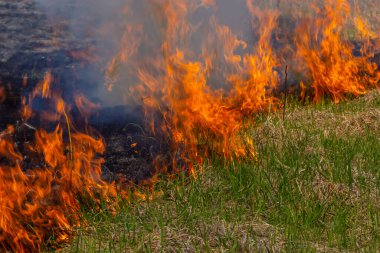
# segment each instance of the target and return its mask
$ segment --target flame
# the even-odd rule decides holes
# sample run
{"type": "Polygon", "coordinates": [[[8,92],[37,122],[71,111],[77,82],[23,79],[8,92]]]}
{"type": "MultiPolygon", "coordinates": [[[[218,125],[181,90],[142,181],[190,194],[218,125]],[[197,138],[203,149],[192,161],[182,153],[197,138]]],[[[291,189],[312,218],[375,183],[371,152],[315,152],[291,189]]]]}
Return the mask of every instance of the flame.
{"type": "MultiPolygon", "coordinates": [[[[166,29],[163,33],[164,40],[161,48],[164,59],[158,60],[155,65],[165,74],[158,77],[149,73],[149,69],[139,68],[139,78],[141,83],[137,89],[146,98],[143,102],[148,111],[161,112],[164,118],[164,123],[158,127],[172,137],[172,150],[185,150],[184,160],[191,159],[199,164],[203,161],[202,157],[212,152],[219,154],[228,159],[248,157],[255,154],[252,141],[248,138],[240,136],[246,125],[243,118],[259,111],[268,110],[278,102],[271,94],[272,90],[276,88],[279,80],[277,73],[274,69],[278,64],[270,45],[270,38],[275,27],[278,13],[269,11],[261,15],[259,10],[254,7],[251,1],[247,1],[253,16],[258,16],[263,28],[260,32],[260,37],[255,54],[247,54],[242,58],[234,52],[238,47],[246,48],[247,44],[236,37],[228,27],[219,25],[215,19],[210,20],[216,32],[217,40],[222,42],[221,46],[225,62],[229,65],[230,73],[224,74],[232,89],[228,90],[224,89],[218,90],[212,89],[208,82],[208,76],[215,66],[213,61],[217,57],[210,52],[205,44],[200,60],[187,60],[193,53],[186,47],[180,49],[177,45],[184,44],[179,42],[187,39],[196,29],[186,21],[191,12],[200,7],[196,3],[192,5],[185,1],[168,1],[162,8],[164,22],[166,29]]],[[[155,116],[148,113],[148,122],[155,133],[155,116]]],[[[215,41],[211,40],[214,46],[215,41]]]]}
{"type": "Polygon", "coordinates": [[[243,73],[239,72],[232,77],[234,89],[233,102],[232,100],[233,106],[238,106],[244,115],[250,115],[259,111],[264,111],[270,108],[275,108],[276,100],[272,94],[272,91],[278,86],[279,80],[279,76],[275,69],[278,65],[278,63],[271,45],[271,38],[273,31],[277,24],[278,15],[277,11],[265,10],[261,10],[254,6],[253,1],[247,0],[247,5],[252,15],[258,18],[260,30],[260,34],[257,45],[255,48],[255,54],[246,54],[244,57],[244,64],[245,68],[243,73]]]}
{"type": "MultiPolygon", "coordinates": [[[[155,114],[148,115],[148,121],[154,132],[171,136],[172,141],[171,146],[174,153],[178,150],[183,150],[182,159],[190,162],[186,164],[191,174],[195,175],[192,165],[194,161],[200,164],[204,158],[204,153],[215,152],[229,159],[242,157],[252,153],[253,146],[247,145],[240,136],[240,132],[244,126],[240,110],[232,106],[228,98],[221,92],[211,89],[207,81],[209,67],[207,58],[203,61],[196,61],[186,60],[187,48],[181,49],[177,47],[177,41],[181,41],[192,33],[193,29],[190,24],[186,22],[187,16],[196,5],[187,6],[185,1],[170,1],[162,7],[163,18],[167,28],[164,32],[164,41],[161,48],[164,59],[158,59],[156,64],[162,71],[163,75],[157,77],[151,74],[148,69],[140,68],[138,74],[142,85],[137,90],[145,93],[143,102],[148,112],[161,112],[165,121],[155,129],[155,114]]],[[[175,158],[172,163],[177,163],[175,158]]]]}
{"type": "MultiPolygon", "coordinates": [[[[48,72],[46,72],[43,82],[39,83],[37,87],[41,89],[41,94],[42,98],[48,98],[50,94],[50,88],[52,81],[52,75],[49,70],[48,72]]],[[[38,92],[38,90],[35,90],[35,92],[38,92]]]]}
{"type": "MultiPolygon", "coordinates": [[[[50,71],[46,71],[43,81],[40,81],[29,95],[28,98],[24,97],[22,97],[22,106],[23,104],[22,113],[22,117],[25,122],[33,116],[32,102],[35,98],[39,96],[45,99],[51,98],[52,95],[51,90],[51,85],[53,81],[53,77],[50,71]]],[[[27,82],[27,79],[23,79],[23,82],[26,86],[27,82]]]]}
{"type": "MultiPolygon", "coordinates": [[[[136,69],[138,84],[129,89],[133,97],[139,96],[146,110],[147,122],[153,134],[170,136],[170,143],[174,157],[178,155],[178,150],[185,154],[180,154],[184,160],[202,164],[203,158],[212,152],[229,159],[250,156],[255,154],[251,139],[241,134],[248,123],[254,123],[250,116],[258,112],[275,110],[281,106],[280,100],[275,93],[284,77],[278,71],[290,62],[300,65],[304,77],[299,82],[301,96],[304,101],[310,96],[310,90],[314,91],[312,97],[315,102],[329,96],[336,103],[350,95],[360,95],[378,84],[380,75],[376,65],[370,62],[369,47],[363,46],[360,57],[353,53],[354,46],[342,36],[350,16],[350,5],[344,0],[334,1],[326,0],[322,6],[310,4],[309,9],[317,14],[313,21],[307,19],[299,25],[289,43],[295,43],[295,54],[286,54],[271,45],[275,30],[279,28],[278,19],[280,14],[278,10],[266,9],[259,9],[253,0],[247,0],[247,8],[252,16],[254,33],[258,37],[257,42],[251,45],[244,41],[227,26],[220,25],[215,17],[210,19],[210,31],[203,35],[200,52],[189,45],[201,25],[191,23],[191,15],[201,8],[217,8],[214,1],[169,1],[154,1],[154,10],[152,15],[159,26],[161,44],[155,55],[150,55],[140,61],[149,60],[149,67],[144,64],[132,63],[132,68],[136,69]],[[213,73],[224,78],[221,84],[210,83],[213,73]],[[157,114],[162,116],[161,122],[157,114]]],[[[368,38],[367,42],[375,36],[367,27],[365,21],[357,17],[354,23],[362,37],[368,38]]],[[[120,54],[110,62],[111,67],[117,63],[119,68],[129,68],[120,63],[124,61],[120,54]]],[[[140,44],[152,45],[141,37],[140,44]]],[[[294,16],[302,22],[302,15],[294,16]]],[[[192,166],[186,165],[191,170],[192,166]]]]}
{"type": "MultiPolygon", "coordinates": [[[[314,93],[314,102],[318,101],[327,96],[331,98],[335,103],[345,99],[349,95],[355,96],[365,94],[368,89],[377,85],[380,79],[379,73],[376,64],[369,61],[370,56],[365,54],[362,56],[355,56],[353,53],[353,45],[342,37],[342,30],[347,23],[347,19],[350,13],[350,6],[347,1],[343,0],[335,1],[326,0],[324,9],[316,7],[316,17],[313,22],[306,22],[299,27],[297,31],[296,43],[298,55],[307,67],[307,69],[310,73],[311,82],[303,84],[312,86],[314,93]]],[[[363,27],[364,23],[357,20],[356,22],[363,36],[372,36],[373,34],[369,32],[363,27]]]]}
{"type": "MultiPolygon", "coordinates": [[[[103,153],[105,148],[101,138],[97,139],[79,132],[70,132],[70,121],[66,120],[67,124],[58,123],[53,131],[49,132],[42,129],[35,131],[35,143],[25,144],[24,149],[29,157],[38,161],[32,168],[27,165],[19,149],[15,147],[13,139],[14,127],[10,126],[0,134],[0,179],[2,183],[0,187],[0,239],[2,250],[10,250],[14,252],[29,252],[40,251],[41,244],[54,235],[57,242],[67,240],[72,232],[72,227],[79,224],[79,214],[80,204],[79,200],[88,198],[100,202],[100,198],[105,200],[116,196],[116,190],[113,184],[108,184],[101,179],[101,167],[103,160],[99,155],[103,153]],[[69,137],[65,136],[69,128],[69,137]]],[[[38,84],[30,98],[40,97],[54,100],[56,104],[56,114],[67,117],[65,102],[56,93],[54,99],[50,87],[52,76],[47,74],[44,81],[38,84]]],[[[25,113],[32,108],[24,99],[24,116],[31,116],[25,113]]]]}

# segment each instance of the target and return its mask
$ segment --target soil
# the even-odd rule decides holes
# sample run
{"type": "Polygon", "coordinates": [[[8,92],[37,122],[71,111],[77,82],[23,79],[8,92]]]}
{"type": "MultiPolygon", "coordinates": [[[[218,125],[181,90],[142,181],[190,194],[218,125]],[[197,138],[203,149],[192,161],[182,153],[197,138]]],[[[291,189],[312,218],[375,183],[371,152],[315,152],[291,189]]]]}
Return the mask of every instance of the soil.
{"type": "Polygon", "coordinates": [[[152,176],[155,170],[154,165],[154,160],[158,153],[162,152],[159,141],[144,131],[143,112],[141,108],[133,107],[119,106],[115,107],[101,109],[97,116],[90,119],[90,124],[101,133],[104,138],[106,145],[106,150],[104,155],[105,163],[103,167],[104,171],[104,179],[109,180],[113,180],[120,178],[127,181],[131,181],[136,184],[152,176]]]}

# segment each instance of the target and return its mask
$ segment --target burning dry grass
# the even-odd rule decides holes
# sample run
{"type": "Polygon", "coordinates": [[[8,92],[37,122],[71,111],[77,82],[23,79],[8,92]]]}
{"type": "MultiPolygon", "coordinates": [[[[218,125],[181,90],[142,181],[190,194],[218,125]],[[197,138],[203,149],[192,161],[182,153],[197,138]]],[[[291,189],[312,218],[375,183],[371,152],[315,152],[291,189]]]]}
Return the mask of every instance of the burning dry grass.
{"type": "MultiPolygon", "coordinates": [[[[191,41],[198,39],[202,25],[191,22],[199,8],[212,7],[214,1],[154,0],[147,9],[151,20],[143,20],[142,24],[127,25],[121,40],[120,52],[111,60],[106,73],[110,90],[124,80],[116,80],[125,69],[133,74],[134,83],[126,85],[130,99],[139,97],[139,104],[144,107],[148,127],[152,134],[165,139],[171,161],[161,165],[159,155],[155,160],[155,171],[177,175],[187,171],[196,176],[196,167],[211,162],[219,171],[215,182],[208,178],[216,172],[212,168],[189,186],[177,179],[174,183],[157,183],[158,192],[167,193],[151,208],[148,203],[127,203],[124,207],[132,217],[119,216],[111,217],[108,212],[98,213],[91,219],[105,218],[110,221],[102,233],[95,232],[78,240],[77,250],[90,251],[103,248],[100,243],[110,231],[120,225],[118,218],[128,227],[112,232],[112,240],[106,240],[108,250],[136,249],[173,250],[177,247],[184,250],[196,251],[233,249],[237,251],[270,248],[277,250],[304,247],[326,247],[356,249],[350,240],[354,234],[348,225],[364,230],[361,246],[378,247],[376,221],[368,225],[355,221],[362,213],[377,216],[378,201],[377,197],[379,174],[370,167],[379,165],[377,153],[370,150],[369,145],[378,146],[379,126],[378,104],[367,101],[361,109],[339,112],[329,104],[317,111],[313,106],[292,108],[283,122],[274,112],[281,107],[279,92],[283,77],[278,69],[292,62],[291,74],[301,77],[292,84],[300,89],[300,97],[305,101],[320,102],[330,98],[335,104],[364,94],[379,85],[380,75],[377,65],[371,61],[373,54],[370,49],[376,36],[359,16],[351,20],[351,7],[346,0],[334,1],[326,0],[310,8],[314,18],[292,16],[299,24],[285,49],[272,47],[273,36],[278,28],[279,10],[259,9],[253,0],[246,1],[253,21],[258,21],[257,42],[250,46],[227,27],[219,25],[215,18],[211,18],[207,28],[213,31],[201,39],[200,48],[193,48],[191,41]],[[354,44],[343,34],[346,27],[353,24],[361,39],[360,52],[354,52],[354,44]],[[150,22],[158,33],[147,34],[144,26],[150,22]],[[210,81],[214,75],[220,75],[223,81],[218,86],[210,81]],[[260,113],[264,120],[255,127],[254,116],[260,113]],[[357,207],[356,203],[365,203],[371,198],[371,207],[357,207]],[[361,184],[373,178],[377,184],[361,184]],[[134,227],[131,234],[129,222],[143,227],[134,227]],[[315,239],[314,230],[322,234],[319,239],[315,239]],[[215,52],[211,47],[219,47],[223,52],[215,52]],[[100,237],[93,241],[91,235],[100,237]]],[[[3,249],[22,251],[39,250],[41,245],[52,233],[59,242],[67,239],[73,227],[80,223],[81,199],[88,198],[94,202],[97,211],[104,206],[111,207],[110,213],[120,203],[114,203],[118,194],[127,199],[129,193],[101,179],[104,148],[103,139],[92,137],[87,125],[83,133],[78,131],[69,114],[71,106],[65,103],[59,91],[52,88],[54,77],[49,72],[30,94],[22,99],[23,106],[22,117],[24,125],[34,116],[33,102],[37,97],[49,105],[38,117],[46,125],[55,124],[54,131],[37,130],[34,137],[35,143],[24,145],[23,151],[32,152],[41,162],[37,169],[24,169],[22,149],[14,146],[12,136],[14,129],[11,125],[0,139],[0,155],[6,161],[1,164],[0,178],[6,183],[0,190],[2,200],[1,243],[3,249]]],[[[98,106],[81,96],[74,101],[86,124],[91,110],[98,106]]],[[[146,195],[135,193],[135,196],[147,201],[146,195]]],[[[373,92],[374,101],[378,101],[378,92],[373,92]]],[[[123,10],[134,18],[133,11],[123,10]]]]}
{"type": "Polygon", "coordinates": [[[200,1],[189,2],[185,0],[164,2],[154,1],[154,8],[149,14],[154,18],[135,28],[129,26],[123,37],[128,37],[128,44],[133,44],[133,49],[122,47],[119,53],[110,63],[107,73],[113,73],[109,77],[121,87],[125,87],[120,69],[135,69],[137,84],[127,85],[133,97],[141,97],[151,131],[155,133],[171,136],[171,146],[173,151],[180,149],[185,150],[184,159],[190,161],[186,166],[191,168],[193,160],[202,163],[204,154],[216,153],[230,159],[254,156],[255,152],[251,140],[242,138],[239,134],[246,126],[244,119],[248,121],[252,115],[281,108],[279,97],[274,94],[279,93],[285,77],[280,73],[279,69],[289,64],[290,73],[294,87],[300,87],[300,97],[305,101],[318,102],[328,98],[337,103],[361,95],[378,86],[380,77],[377,65],[371,61],[373,42],[377,35],[370,29],[365,20],[358,15],[352,16],[353,5],[346,1],[333,1],[329,0],[307,3],[309,15],[302,14],[302,9],[296,9],[282,18],[289,19],[296,24],[292,31],[279,25],[279,17],[283,14],[279,9],[261,6],[257,1],[247,0],[246,4],[252,19],[255,41],[248,43],[226,26],[220,25],[215,17],[198,24],[191,22],[196,12],[211,4],[200,1]],[[156,38],[144,37],[138,32],[148,26],[150,21],[155,29],[158,21],[160,37],[156,38]],[[354,52],[354,44],[345,33],[350,26],[362,43],[359,52],[354,52]],[[151,68],[139,59],[146,47],[153,53],[149,57],[151,68]],[[155,118],[158,111],[165,116],[163,122],[157,122],[155,118]],[[199,140],[204,140],[208,144],[199,149],[199,140]],[[285,33],[287,38],[282,41],[276,37],[285,33]],[[193,40],[200,41],[199,45],[192,45],[193,40]],[[210,80],[217,80],[221,83],[211,83],[210,80]],[[136,43],[145,46],[136,48],[136,43]]]}
{"type": "Polygon", "coordinates": [[[0,136],[0,177],[3,183],[0,188],[1,210],[0,232],[1,231],[0,243],[3,250],[11,250],[15,252],[25,252],[40,251],[41,244],[53,236],[58,243],[67,240],[72,231],[72,226],[79,223],[80,202],[87,198],[99,203],[100,199],[106,199],[116,197],[116,192],[114,185],[104,182],[101,178],[103,159],[98,155],[104,153],[105,146],[101,138],[97,139],[75,130],[68,115],[69,108],[58,93],[51,90],[52,80],[52,75],[47,73],[44,80],[38,84],[29,97],[23,99],[22,118],[22,123],[34,130],[33,142],[24,141],[19,147],[15,142],[16,128],[10,125],[0,136]],[[42,98],[49,102],[49,109],[43,112],[41,118],[46,124],[56,126],[50,131],[32,128],[27,122],[35,113],[33,109],[35,98],[42,98]],[[28,167],[28,159],[32,160],[28,167]]]}

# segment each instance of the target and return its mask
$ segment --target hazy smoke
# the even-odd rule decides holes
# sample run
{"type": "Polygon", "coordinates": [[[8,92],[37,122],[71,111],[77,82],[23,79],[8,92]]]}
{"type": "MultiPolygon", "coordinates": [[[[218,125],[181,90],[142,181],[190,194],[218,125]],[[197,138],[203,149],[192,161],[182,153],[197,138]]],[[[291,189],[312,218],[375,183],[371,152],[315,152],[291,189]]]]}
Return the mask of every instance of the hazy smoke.
{"type": "MultiPolygon", "coordinates": [[[[153,74],[155,67],[151,59],[158,57],[164,39],[163,31],[165,24],[161,9],[164,3],[176,2],[173,0],[64,0],[35,0],[39,8],[43,9],[53,22],[59,24],[57,29],[65,28],[68,32],[67,36],[72,38],[71,43],[73,48],[93,48],[91,54],[96,55],[97,60],[92,67],[79,74],[88,82],[93,83],[92,90],[100,100],[109,105],[128,104],[134,100],[128,96],[129,88],[138,82],[136,75],[137,67],[151,68],[153,74]],[[125,52],[128,64],[122,64],[116,68],[118,76],[112,91],[108,91],[106,86],[107,68],[112,60],[121,50],[125,52]]],[[[205,7],[197,8],[188,18],[188,22],[197,29],[196,33],[187,41],[176,40],[179,47],[187,47],[195,54],[186,56],[195,61],[202,51],[202,45],[213,31],[211,19],[217,20],[218,25],[226,25],[241,39],[247,42],[248,48],[255,43],[257,27],[252,26],[252,18],[247,8],[246,0],[187,0],[191,4],[198,2],[204,3],[205,7]]],[[[278,9],[285,15],[311,15],[305,7],[310,6],[310,2],[321,2],[321,0],[306,1],[286,0],[255,0],[256,5],[263,9],[267,8],[278,9]]],[[[291,32],[294,26],[282,17],[278,24],[291,32]]],[[[213,83],[222,82],[222,78],[217,75],[211,77],[213,83]]],[[[214,41],[210,40],[209,44],[215,43],[215,50],[219,49],[214,35],[214,41]]],[[[290,44],[286,40],[284,44],[290,44]]],[[[121,64],[116,61],[115,65],[121,64]]]]}
{"type": "MultiPolygon", "coordinates": [[[[168,1],[164,0],[68,0],[35,0],[39,9],[44,11],[52,22],[56,29],[66,29],[65,39],[70,41],[70,46],[73,50],[87,48],[92,48],[91,54],[96,55],[97,61],[92,68],[88,69],[79,74],[88,82],[93,84],[92,90],[98,98],[107,104],[125,104],[130,99],[126,95],[129,86],[137,82],[132,69],[123,70],[122,78],[111,92],[104,88],[106,67],[111,60],[123,46],[128,47],[133,45],[128,45],[135,36],[143,40],[138,49],[138,53],[134,60],[145,61],[147,56],[158,52],[163,40],[161,31],[163,25],[157,16],[157,6],[168,1]],[[127,26],[132,26],[130,37],[123,43],[123,35],[125,38],[127,26]],[[141,31],[137,32],[138,26],[142,26],[141,31]]],[[[192,16],[190,22],[195,26],[204,26],[197,35],[193,37],[188,47],[194,47],[194,51],[200,52],[200,43],[205,37],[211,17],[215,16],[220,24],[229,26],[235,32],[248,40],[251,39],[250,16],[246,7],[246,0],[217,0],[215,6],[199,8],[192,16]]],[[[200,1],[196,0],[189,3],[200,1]]]]}

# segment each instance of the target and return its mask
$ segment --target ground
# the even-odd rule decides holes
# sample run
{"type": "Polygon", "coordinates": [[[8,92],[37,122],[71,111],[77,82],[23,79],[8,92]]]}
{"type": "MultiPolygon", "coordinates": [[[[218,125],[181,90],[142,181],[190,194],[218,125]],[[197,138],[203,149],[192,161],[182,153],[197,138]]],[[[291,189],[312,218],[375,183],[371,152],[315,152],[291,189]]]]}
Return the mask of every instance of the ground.
{"type": "Polygon", "coordinates": [[[75,231],[75,237],[63,248],[63,252],[198,252],[329,252],[377,252],[380,248],[380,91],[374,91],[366,96],[336,105],[329,102],[316,105],[301,105],[297,102],[290,102],[284,120],[282,112],[257,116],[256,124],[249,130],[257,148],[257,160],[228,162],[217,158],[208,160],[196,179],[181,175],[174,179],[161,179],[155,189],[158,194],[148,201],[139,200],[121,201],[121,208],[114,213],[88,209],[83,211],[83,225],[75,231]]]}

